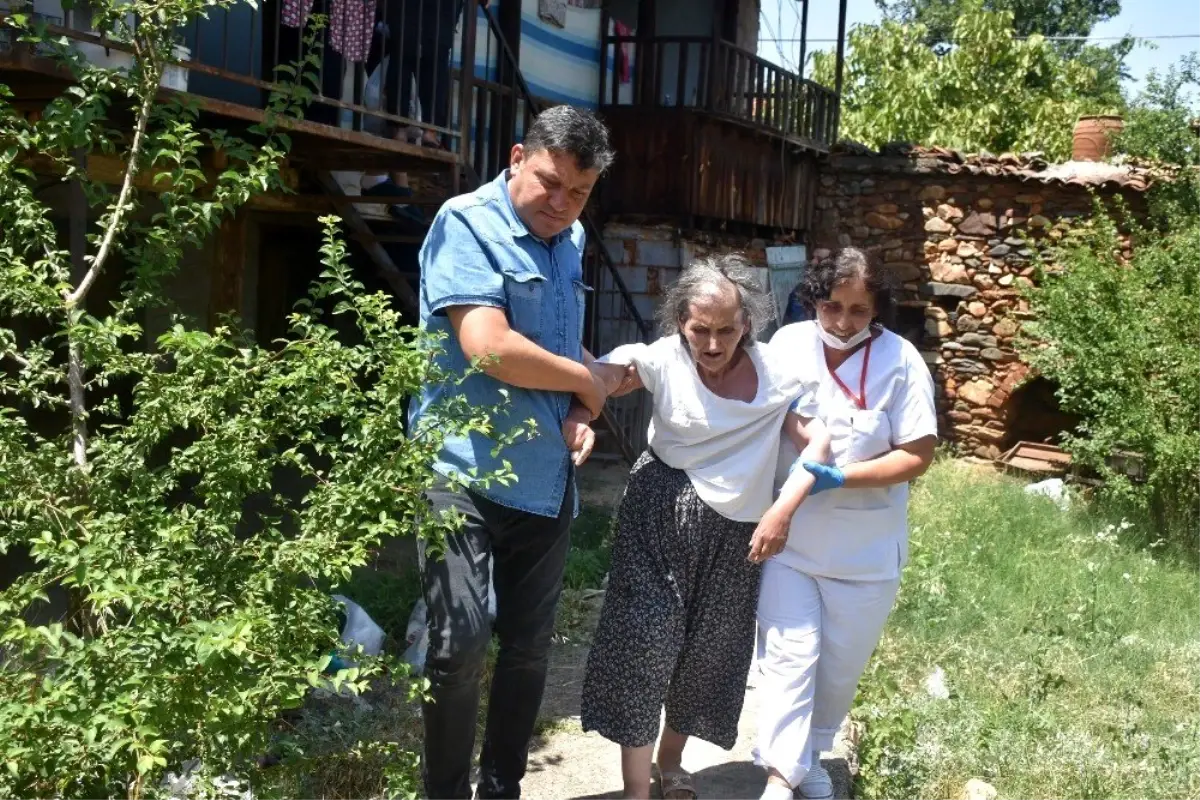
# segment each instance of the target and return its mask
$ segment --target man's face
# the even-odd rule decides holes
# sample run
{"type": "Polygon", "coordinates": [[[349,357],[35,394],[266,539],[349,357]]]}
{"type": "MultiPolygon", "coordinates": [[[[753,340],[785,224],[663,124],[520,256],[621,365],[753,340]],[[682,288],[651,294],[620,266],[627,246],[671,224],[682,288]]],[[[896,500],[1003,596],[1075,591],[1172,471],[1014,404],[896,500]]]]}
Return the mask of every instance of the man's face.
{"type": "Polygon", "coordinates": [[[520,143],[513,147],[510,158],[510,178],[508,186],[511,201],[517,214],[534,235],[543,239],[550,239],[568,228],[579,218],[600,174],[596,169],[580,170],[574,156],[559,151],[539,150],[528,153],[520,143]]]}

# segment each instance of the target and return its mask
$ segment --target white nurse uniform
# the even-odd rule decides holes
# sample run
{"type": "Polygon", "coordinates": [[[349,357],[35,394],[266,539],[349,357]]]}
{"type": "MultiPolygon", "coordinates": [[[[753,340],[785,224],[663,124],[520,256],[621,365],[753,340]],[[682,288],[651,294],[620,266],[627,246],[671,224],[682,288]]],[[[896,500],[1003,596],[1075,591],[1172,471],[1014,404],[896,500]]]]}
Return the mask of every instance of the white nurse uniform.
{"type": "MultiPolygon", "coordinates": [[[[828,749],[853,700],[857,684],[893,605],[907,553],[907,482],[883,488],[835,489],[808,498],[794,514],[786,547],[765,566],[759,598],[757,654],[760,696],[767,699],[760,710],[757,762],[778,770],[794,786],[799,784],[820,753],[828,749]]],[[[938,434],[931,373],[912,343],[883,329],[833,371],[828,368],[814,320],[785,326],[772,338],[771,347],[793,355],[807,385],[816,387],[816,414],[831,431],[833,460],[838,467],[875,458],[901,445],[938,434]]],[[[781,445],[776,484],[781,482],[798,453],[786,439],[781,445]]]]}

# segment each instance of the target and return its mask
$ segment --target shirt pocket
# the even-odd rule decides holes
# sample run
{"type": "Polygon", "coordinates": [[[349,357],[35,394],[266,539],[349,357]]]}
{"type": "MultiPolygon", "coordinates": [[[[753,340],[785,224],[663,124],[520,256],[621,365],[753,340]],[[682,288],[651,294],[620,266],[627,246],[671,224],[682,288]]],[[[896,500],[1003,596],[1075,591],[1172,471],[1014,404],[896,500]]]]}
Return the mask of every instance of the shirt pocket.
{"type": "Polygon", "coordinates": [[[574,279],[573,282],[578,333],[577,340],[582,342],[585,334],[585,324],[588,295],[594,290],[580,279],[574,279]]]}
{"type": "Polygon", "coordinates": [[[885,412],[874,410],[860,410],[852,413],[850,421],[850,440],[847,456],[848,463],[852,463],[870,460],[891,450],[891,426],[889,417],[885,412]]]}
{"type": "Polygon", "coordinates": [[[512,329],[535,342],[541,342],[543,338],[543,313],[547,280],[540,273],[525,271],[502,271],[508,303],[509,323],[512,329]]]}

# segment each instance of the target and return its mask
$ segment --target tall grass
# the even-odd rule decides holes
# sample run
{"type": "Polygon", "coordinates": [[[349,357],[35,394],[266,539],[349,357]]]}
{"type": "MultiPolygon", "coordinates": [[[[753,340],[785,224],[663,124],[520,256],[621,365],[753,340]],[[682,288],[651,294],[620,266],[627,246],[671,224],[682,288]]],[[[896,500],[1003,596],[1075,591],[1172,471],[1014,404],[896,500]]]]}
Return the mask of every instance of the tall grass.
{"type": "Polygon", "coordinates": [[[1100,519],[1077,502],[1073,511],[1063,512],[1047,499],[1024,495],[1021,482],[950,461],[941,461],[913,488],[911,554],[897,607],[862,685],[854,715],[865,722],[860,797],[957,797],[972,776],[992,782],[1002,797],[1200,797],[1200,590],[1194,565],[1163,553],[1163,548],[1134,546],[1145,538],[1133,521],[1100,519]],[[940,667],[950,697],[938,700],[927,679],[940,667]]]}

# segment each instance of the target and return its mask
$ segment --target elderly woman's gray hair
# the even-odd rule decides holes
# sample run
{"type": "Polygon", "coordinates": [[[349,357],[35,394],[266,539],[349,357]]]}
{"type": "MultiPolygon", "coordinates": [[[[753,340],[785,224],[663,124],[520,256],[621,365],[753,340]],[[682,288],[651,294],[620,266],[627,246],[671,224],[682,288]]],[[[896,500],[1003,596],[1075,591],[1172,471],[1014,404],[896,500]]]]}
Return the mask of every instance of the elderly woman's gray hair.
{"type": "Polygon", "coordinates": [[[749,346],[776,316],[774,300],[760,284],[746,259],[736,253],[697,258],[684,269],[676,282],[669,287],[658,312],[662,335],[670,335],[678,332],[681,325],[687,321],[692,303],[712,293],[714,289],[721,290],[731,284],[736,292],[743,316],[750,324],[750,335],[744,338],[743,345],[749,346]]]}

